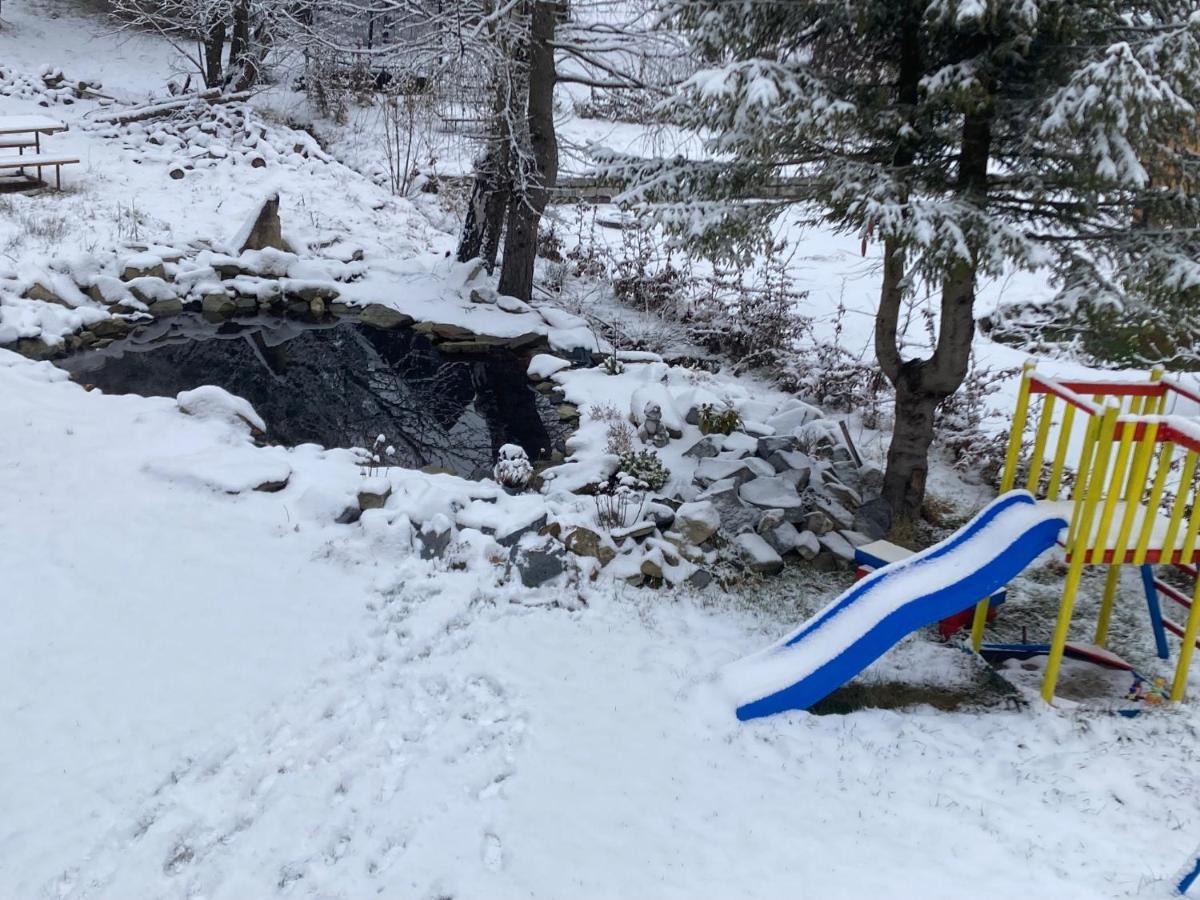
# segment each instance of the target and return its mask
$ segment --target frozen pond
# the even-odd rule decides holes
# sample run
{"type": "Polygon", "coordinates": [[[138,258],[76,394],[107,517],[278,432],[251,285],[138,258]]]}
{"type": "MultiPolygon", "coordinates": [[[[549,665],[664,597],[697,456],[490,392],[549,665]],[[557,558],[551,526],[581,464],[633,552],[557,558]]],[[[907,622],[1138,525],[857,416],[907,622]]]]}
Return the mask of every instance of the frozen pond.
{"type": "Polygon", "coordinates": [[[329,447],[370,446],[379,433],[395,448],[394,464],[413,467],[437,466],[472,479],[489,475],[501,444],[519,443],[533,459],[548,457],[553,449],[562,449],[568,430],[559,420],[554,402],[534,389],[525,374],[525,359],[505,349],[472,356],[444,354],[423,334],[407,328],[377,329],[347,318],[316,325],[262,316],[211,324],[199,315],[183,315],[151,323],[137,335],[56,361],[81,383],[94,385],[105,393],[168,396],[205,384],[215,384],[250,401],[268,425],[268,441],[289,445],[313,442],[329,447]]]}

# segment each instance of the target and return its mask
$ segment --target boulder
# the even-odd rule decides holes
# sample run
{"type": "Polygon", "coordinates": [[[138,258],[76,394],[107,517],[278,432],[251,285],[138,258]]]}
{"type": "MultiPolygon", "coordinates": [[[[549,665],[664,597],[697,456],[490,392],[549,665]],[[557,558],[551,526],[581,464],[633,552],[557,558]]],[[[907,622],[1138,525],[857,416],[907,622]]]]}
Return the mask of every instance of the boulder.
{"type": "Polygon", "coordinates": [[[506,526],[497,530],[495,534],[496,541],[502,546],[511,547],[517,544],[526,534],[539,533],[547,526],[547,513],[542,513],[532,519],[523,523],[510,523],[506,526]]]}
{"type": "Polygon", "coordinates": [[[856,510],[852,524],[854,530],[868,537],[872,540],[878,540],[884,538],[891,528],[892,515],[890,505],[881,497],[877,497],[866,502],[856,510]]]}
{"type": "Polygon", "coordinates": [[[862,499],[858,492],[835,479],[824,482],[820,490],[843,507],[849,510],[856,509],[862,505],[862,499]]]}
{"type": "Polygon", "coordinates": [[[799,551],[802,544],[801,532],[792,523],[784,521],[772,528],[760,534],[774,550],[782,556],[799,551]]]}
{"type": "Polygon", "coordinates": [[[739,483],[732,479],[727,479],[713,484],[696,497],[696,501],[710,501],[719,514],[722,531],[729,534],[736,534],[746,530],[753,530],[762,511],[743,504],[738,497],[739,483]]]}
{"type": "Polygon", "coordinates": [[[370,304],[360,310],[359,317],[363,323],[376,328],[387,329],[412,325],[414,321],[412,317],[381,304],[370,304]]]}
{"type": "Polygon", "coordinates": [[[626,527],[620,528],[612,529],[611,533],[612,539],[619,544],[627,538],[637,541],[643,540],[653,534],[657,528],[653,521],[647,521],[643,520],[626,527]]]}
{"type": "Polygon", "coordinates": [[[685,586],[697,589],[703,589],[713,582],[713,577],[708,571],[702,568],[696,568],[682,582],[685,586]]]}
{"type": "Polygon", "coordinates": [[[449,545],[453,535],[453,526],[449,519],[442,513],[438,513],[422,525],[416,535],[420,548],[420,555],[422,559],[429,559],[440,558],[445,552],[449,545]]]}
{"type": "Polygon", "coordinates": [[[741,457],[756,455],[759,438],[737,431],[724,436],[723,451],[730,453],[739,453],[741,457]]]}
{"type": "Polygon", "coordinates": [[[799,428],[823,417],[822,411],[815,407],[796,401],[796,405],[767,419],[765,424],[775,429],[777,434],[788,434],[799,428]]]}
{"type": "Polygon", "coordinates": [[[207,294],[202,298],[201,307],[203,312],[211,315],[224,316],[231,315],[236,311],[237,307],[235,300],[224,294],[207,294]]]}
{"type": "Polygon", "coordinates": [[[802,473],[802,479],[807,487],[813,466],[811,458],[799,451],[780,450],[772,453],[768,460],[776,472],[794,471],[802,473]]]}
{"type": "Polygon", "coordinates": [[[254,409],[250,402],[215,385],[201,385],[203,386],[176,394],[177,407],[184,413],[199,418],[219,420],[234,424],[248,426],[252,432],[265,432],[266,424],[254,409]]]}
{"type": "Polygon", "coordinates": [[[796,548],[797,554],[802,558],[809,561],[813,560],[819,553],[821,549],[818,537],[811,531],[806,530],[799,533],[798,542],[796,548]]]}
{"type": "Polygon", "coordinates": [[[759,457],[769,460],[774,453],[797,451],[800,443],[796,437],[789,435],[761,437],[756,440],[756,452],[759,457]]]}
{"type": "Polygon", "coordinates": [[[35,281],[25,292],[24,296],[28,299],[44,302],[68,306],[65,300],[57,293],[41,281],[35,281]]]}
{"type": "Polygon", "coordinates": [[[164,262],[159,256],[147,252],[128,257],[123,262],[120,276],[120,280],[127,282],[144,277],[152,277],[162,279],[166,277],[164,262]]]}
{"type": "Polygon", "coordinates": [[[766,462],[757,458],[735,459],[737,460],[713,458],[701,459],[696,469],[694,478],[697,484],[708,486],[720,481],[731,480],[739,484],[747,482],[760,476],[775,475],[774,469],[766,462]]]}
{"type": "Polygon", "coordinates": [[[762,574],[776,574],[783,569],[783,559],[760,535],[752,533],[744,533],[737,536],[734,541],[740,558],[751,571],[762,574]]]}
{"type": "Polygon", "coordinates": [[[844,529],[839,532],[844,539],[851,544],[851,546],[856,548],[872,542],[873,539],[862,533],[854,530],[844,529]]]}
{"type": "Polygon", "coordinates": [[[567,533],[564,543],[566,549],[578,556],[588,557],[597,559],[602,566],[606,565],[616,557],[616,550],[599,533],[584,527],[580,526],[567,533]]]}
{"type": "Polygon", "coordinates": [[[788,481],[779,477],[761,477],[742,484],[739,490],[739,498],[745,503],[761,510],[782,509],[786,518],[797,518],[804,512],[804,501],[788,481]]]}
{"type": "Polygon", "coordinates": [[[707,435],[699,440],[683,453],[685,457],[700,459],[716,457],[723,447],[723,435],[707,435]]]}
{"type": "Polygon", "coordinates": [[[721,518],[716,506],[711,501],[699,501],[682,504],[675,514],[674,529],[692,544],[699,545],[708,540],[720,527],[721,518]]]}
{"type": "Polygon", "coordinates": [[[858,481],[856,487],[864,497],[874,497],[879,495],[882,491],[884,476],[883,470],[872,464],[868,463],[858,468],[858,481]]]}
{"type": "Polygon", "coordinates": [[[159,317],[174,316],[182,313],[184,308],[183,300],[177,298],[159,300],[149,304],[149,311],[152,316],[159,317]]]}
{"type": "Polygon", "coordinates": [[[675,509],[663,503],[655,502],[650,502],[646,506],[643,512],[644,516],[655,524],[657,528],[664,531],[672,527],[675,520],[676,514],[675,509]]]}
{"type": "Polygon", "coordinates": [[[528,588],[536,588],[560,576],[566,571],[565,558],[566,549],[562,545],[548,536],[536,541],[523,541],[511,547],[509,559],[511,568],[515,568],[523,585],[528,588]]]}
{"type": "Polygon", "coordinates": [[[811,510],[803,515],[797,524],[804,529],[817,536],[822,535],[829,531],[833,528],[833,524],[828,515],[823,510],[811,510]]]}
{"type": "Polygon", "coordinates": [[[384,507],[391,493],[391,485],[379,478],[378,483],[368,483],[361,486],[357,494],[357,501],[360,510],[379,509],[384,507]]]}
{"type": "Polygon", "coordinates": [[[287,252],[295,252],[283,236],[279,212],[279,193],[273,192],[264,198],[233,241],[234,247],[239,254],[247,250],[262,250],[271,248],[287,252]]]}
{"type": "MultiPolygon", "coordinates": [[[[853,528],[854,515],[842,504],[831,498],[820,494],[810,487],[800,494],[804,507],[808,510],[817,510],[825,514],[828,519],[838,528],[853,528]]],[[[817,531],[810,526],[810,530],[817,531]]]]}
{"type": "Polygon", "coordinates": [[[818,538],[820,545],[840,559],[852,562],[855,558],[853,545],[837,532],[828,532],[818,538]]]}
{"type": "Polygon", "coordinates": [[[787,521],[785,515],[785,510],[777,508],[773,508],[765,510],[760,517],[755,529],[756,533],[765,534],[787,521]]]}

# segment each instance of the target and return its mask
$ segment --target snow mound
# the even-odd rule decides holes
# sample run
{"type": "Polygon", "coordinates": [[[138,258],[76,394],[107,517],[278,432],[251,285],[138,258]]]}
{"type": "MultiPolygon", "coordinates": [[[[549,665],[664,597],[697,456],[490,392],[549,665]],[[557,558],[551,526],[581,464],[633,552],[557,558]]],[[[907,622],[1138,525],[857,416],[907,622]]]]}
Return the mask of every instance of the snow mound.
{"type": "Polygon", "coordinates": [[[186,414],[201,418],[223,421],[236,425],[248,425],[253,431],[266,432],[266,424],[248,401],[214,385],[206,385],[195,389],[179,393],[176,398],[179,409],[186,414]]]}
{"type": "Polygon", "coordinates": [[[291,466],[270,448],[257,448],[243,444],[242,446],[219,446],[188,454],[148,461],[144,471],[173,482],[234,494],[255,490],[277,490],[287,483],[292,473],[291,466]]]}

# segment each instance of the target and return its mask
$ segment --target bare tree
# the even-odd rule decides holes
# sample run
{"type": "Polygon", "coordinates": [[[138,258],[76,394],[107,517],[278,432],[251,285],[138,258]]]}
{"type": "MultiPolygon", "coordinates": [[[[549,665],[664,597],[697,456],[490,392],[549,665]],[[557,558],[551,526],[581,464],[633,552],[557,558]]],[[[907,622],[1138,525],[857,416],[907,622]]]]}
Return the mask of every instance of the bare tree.
{"type": "Polygon", "coordinates": [[[110,0],[111,12],[122,27],[155,31],[171,43],[201,76],[207,88],[228,87],[233,90],[246,90],[257,82],[267,56],[275,41],[280,23],[287,20],[281,5],[268,0],[110,0]],[[226,58],[226,43],[230,50],[226,58]]]}

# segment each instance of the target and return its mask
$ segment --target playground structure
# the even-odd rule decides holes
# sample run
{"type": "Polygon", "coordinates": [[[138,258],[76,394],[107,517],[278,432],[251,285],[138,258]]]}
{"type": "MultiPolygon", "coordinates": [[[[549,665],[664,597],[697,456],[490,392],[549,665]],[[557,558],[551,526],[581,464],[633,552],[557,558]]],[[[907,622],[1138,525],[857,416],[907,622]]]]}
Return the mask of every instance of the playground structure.
{"type": "Polygon", "coordinates": [[[1019,645],[1047,655],[1042,697],[1052,703],[1064,654],[1116,659],[1104,651],[1123,566],[1139,566],[1159,657],[1168,659],[1167,631],[1182,639],[1169,699],[1182,700],[1200,629],[1200,578],[1196,577],[1200,531],[1200,394],[1155,370],[1143,381],[1060,381],[1037,373],[1031,362],[1023,370],[999,497],[950,537],[919,553],[898,552],[786,638],[726,668],[723,679],[743,720],[793,709],[806,709],[855,676],[907,634],[973,607],[971,646],[980,652],[990,607],[1007,582],[1046,551],[1063,546],[1067,569],[1056,626],[1049,645],[1019,645]],[[1109,566],[1092,648],[1067,642],[1085,565],[1109,566]],[[1190,596],[1154,573],[1154,565],[1174,567],[1195,582],[1190,596]],[[1162,615],[1158,598],[1166,597],[1187,611],[1182,624],[1162,615]],[[1024,454],[1026,425],[1034,425],[1031,449],[1024,454]],[[1179,403],[1196,406],[1190,415],[1175,414],[1179,403]]]}
{"type": "MultiPolygon", "coordinates": [[[[1106,564],[1108,570],[1093,644],[1105,647],[1123,565],[1139,566],[1159,658],[1169,658],[1166,630],[1182,639],[1169,698],[1182,701],[1200,627],[1200,580],[1197,576],[1200,491],[1196,476],[1200,447],[1200,417],[1168,414],[1180,401],[1200,405],[1200,394],[1153,370],[1147,381],[1061,381],[1039,374],[1031,362],[1023,370],[1000,489],[1002,494],[1012,489],[1022,473],[1025,489],[1044,505],[1057,510],[1070,524],[1062,543],[1068,565],[1056,627],[1051,640],[1042,691],[1043,699],[1052,702],[1084,567],[1106,564]],[[1154,574],[1153,566],[1173,566],[1195,582],[1190,597],[1154,574]],[[1184,624],[1162,616],[1158,600],[1161,594],[1187,611],[1184,624]],[[1026,422],[1037,421],[1031,452],[1021,458],[1026,422]],[[1040,400],[1040,411],[1032,419],[1029,412],[1040,400]],[[1066,484],[1070,472],[1075,473],[1071,486],[1066,484]]],[[[987,612],[987,602],[979,601],[973,618],[971,640],[976,652],[981,647],[987,612]]]]}

